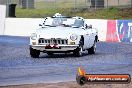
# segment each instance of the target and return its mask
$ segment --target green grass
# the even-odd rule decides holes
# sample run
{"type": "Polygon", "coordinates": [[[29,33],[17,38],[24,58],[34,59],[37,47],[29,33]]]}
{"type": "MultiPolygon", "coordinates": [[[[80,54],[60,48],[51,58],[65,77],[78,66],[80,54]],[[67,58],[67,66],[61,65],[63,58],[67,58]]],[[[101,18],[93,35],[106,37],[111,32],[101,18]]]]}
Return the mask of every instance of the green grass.
{"type": "Polygon", "coordinates": [[[74,8],[75,6],[78,7],[84,6],[82,7],[90,5],[90,2],[89,4],[87,3],[88,4],[84,3],[87,1],[83,0],[76,0],[76,5],[74,0],[65,0],[67,1],[63,0],[57,0],[56,2],[54,1],[51,2],[47,1],[35,2],[35,5],[36,9],[47,8],[74,8]]]}
{"type": "MultiPolygon", "coordinates": [[[[112,7],[108,9],[104,8],[104,9],[93,10],[95,9],[89,9],[90,4],[88,3],[84,3],[88,0],[76,0],[76,1],[76,5],[74,4],[75,2],[74,2],[75,0],[55,0],[55,1],[53,0],[52,2],[47,0],[48,1],[44,0],[46,1],[35,2],[35,9],[23,9],[19,8],[22,7],[17,5],[16,12],[16,17],[21,18],[41,18],[49,16],[53,16],[55,13],[59,13],[70,16],[80,16],[84,18],[91,19],[132,19],[132,8],[128,9],[119,9],[115,7],[114,8],[112,7]],[[75,7],[77,7],[76,11],[75,8],[75,7]]],[[[18,0],[11,0],[14,1],[16,3],[18,3],[18,0]]]]}
{"type": "Polygon", "coordinates": [[[69,11],[70,13],[70,9],[53,9],[55,8],[47,9],[23,9],[17,8],[16,11],[16,17],[21,18],[41,18],[49,16],[52,16],[56,13],[62,13],[60,14],[68,15],[69,14],[70,16],[69,11]]]}
{"type": "Polygon", "coordinates": [[[80,16],[84,18],[91,19],[132,19],[132,9],[120,9],[116,8],[102,9],[95,10],[93,9],[91,10],[79,8],[75,10],[72,8],[55,8],[57,9],[52,8],[48,9],[50,8],[36,9],[23,9],[17,8],[16,11],[16,17],[21,18],[41,18],[49,16],[53,16],[54,14],[59,12],[59,13],[70,16],[80,16]]]}

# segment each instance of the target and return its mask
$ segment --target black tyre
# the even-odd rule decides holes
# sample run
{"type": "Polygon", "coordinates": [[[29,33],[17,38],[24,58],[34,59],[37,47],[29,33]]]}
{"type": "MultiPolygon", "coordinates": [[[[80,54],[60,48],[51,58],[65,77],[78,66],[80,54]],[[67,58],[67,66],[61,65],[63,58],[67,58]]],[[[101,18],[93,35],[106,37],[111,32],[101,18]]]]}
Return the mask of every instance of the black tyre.
{"type": "Polygon", "coordinates": [[[51,52],[47,52],[48,55],[52,56],[54,54],[51,52]]]}
{"type": "Polygon", "coordinates": [[[79,47],[78,48],[74,50],[73,54],[75,55],[73,56],[81,57],[82,56],[83,48],[81,46],[79,47]]]}
{"type": "Polygon", "coordinates": [[[30,54],[32,58],[39,58],[40,52],[39,50],[34,49],[30,47],[30,54]]]}
{"type": "Polygon", "coordinates": [[[74,56],[81,57],[83,52],[84,39],[82,35],[79,43],[79,47],[74,50],[74,53],[73,51],[74,56]]]}
{"type": "Polygon", "coordinates": [[[92,47],[88,49],[88,53],[91,54],[95,54],[96,50],[96,41],[95,41],[92,47]]]}

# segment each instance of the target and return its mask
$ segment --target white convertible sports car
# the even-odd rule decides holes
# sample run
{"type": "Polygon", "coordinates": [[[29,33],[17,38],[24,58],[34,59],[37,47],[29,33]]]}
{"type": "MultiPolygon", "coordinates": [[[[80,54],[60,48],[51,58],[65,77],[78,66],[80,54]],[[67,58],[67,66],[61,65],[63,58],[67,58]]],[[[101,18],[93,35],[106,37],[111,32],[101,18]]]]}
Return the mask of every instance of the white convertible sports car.
{"type": "Polygon", "coordinates": [[[94,54],[96,50],[96,43],[98,40],[98,34],[97,30],[90,25],[89,27],[85,22],[85,20],[81,17],[74,17],[70,18],[65,16],[63,16],[60,14],[56,14],[55,16],[51,17],[49,17],[45,18],[44,22],[45,23],[38,25],[42,27],[41,28],[36,30],[36,32],[32,33],[30,37],[30,53],[31,57],[36,58],[38,58],[41,52],[47,53],[48,55],[52,55],[55,53],[74,52],[72,53],[76,56],[82,56],[82,52],[85,50],[87,50],[89,54],[94,54]]]}

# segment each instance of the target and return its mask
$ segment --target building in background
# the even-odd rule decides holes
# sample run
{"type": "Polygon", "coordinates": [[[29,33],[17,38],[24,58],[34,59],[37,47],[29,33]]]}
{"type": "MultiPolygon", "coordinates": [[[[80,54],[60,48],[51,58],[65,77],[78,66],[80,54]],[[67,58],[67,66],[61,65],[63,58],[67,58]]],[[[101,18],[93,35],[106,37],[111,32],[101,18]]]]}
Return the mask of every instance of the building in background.
{"type": "Polygon", "coordinates": [[[11,4],[11,1],[13,0],[0,0],[0,4],[2,5],[11,4]]]}
{"type": "Polygon", "coordinates": [[[103,8],[104,6],[104,0],[90,0],[91,2],[91,6],[89,7],[94,8],[103,8]]]}
{"type": "Polygon", "coordinates": [[[1,5],[6,4],[6,0],[1,0],[0,3],[1,5]]]}
{"type": "Polygon", "coordinates": [[[23,9],[34,9],[34,0],[20,0],[19,3],[21,3],[23,9]]]}
{"type": "Polygon", "coordinates": [[[25,9],[32,9],[36,7],[34,7],[35,1],[36,0],[0,0],[0,4],[4,5],[13,4],[17,4],[17,6],[22,8],[25,9]]]}
{"type": "Polygon", "coordinates": [[[56,8],[54,7],[59,8],[57,7],[61,8],[65,8],[64,7],[60,7],[60,6],[64,6],[68,7],[67,6],[75,8],[81,8],[79,7],[84,8],[104,8],[115,7],[128,8],[132,8],[132,0],[0,0],[0,4],[3,4],[1,5],[6,4],[4,5],[13,4],[17,4],[17,7],[25,9],[26,9],[41,8],[39,7],[44,8],[56,8]],[[62,4],[64,5],[61,5],[62,4]]]}
{"type": "Polygon", "coordinates": [[[131,7],[132,3],[132,0],[89,0],[87,1],[91,3],[91,6],[90,7],[94,8],[98,8],[107,7],[105,8],[110,7],[114,7],[112,6],[117,7],[123,7],[121,8],[127,7],[125,8],[130,7],[131,7]]]}
{"type": "Polygon", "coordinates": [[[104,0],[104,6],[107,7],[114,7],[112,6],[120,7],[124,7],[122,8],[127,7],[125,8],[131,7],[132,3],[132,0],[104,0]]]}

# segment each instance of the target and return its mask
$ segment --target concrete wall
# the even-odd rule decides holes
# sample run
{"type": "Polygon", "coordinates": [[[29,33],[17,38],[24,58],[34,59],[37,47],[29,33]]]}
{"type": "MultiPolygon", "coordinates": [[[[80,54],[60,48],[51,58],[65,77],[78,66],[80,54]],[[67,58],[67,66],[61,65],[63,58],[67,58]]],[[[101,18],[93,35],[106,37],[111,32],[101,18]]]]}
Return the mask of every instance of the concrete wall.
{"type": "Polygon", "coordinates": [[[3,35],[4,33],[5,20],[6,12],[6,6],[4,5],[0,5],[0,35],[3,35]]]}
{"type": "Polygon", "coordinates": [[[30,36],[31,33],[36,29],[40,28],[39,25],[41,23],[43,23],[43,19],[41,18],[6,18],[5,23],[5,28],[4,35],[20,36],[30,36]]]}
{"type": "Polygon", "coordinates": [[[97,29],[98,30],[99,40],[104,41],[106,40],[107,26],[107,20],[99,19],[87,19],[85,20],[88,25],[92,25],[92,27],[97,29]]]}
{"type": "MultiPolygon", "coordinates": [[[[39,25],[39,24],[43,23],[44,19],[42,18],[6,18],[5,23],[5,28],[4,35],[19,36],[30,36],[31,33],[36,29],[40,28],[39,25]]],[[[86,23],[89,25],[90,25],[94,26],[92,27],[98,29],[99,35],[99,40],[104,41],[106,40],[107,24],[107,20],[97,19],[86,19],[86,23]]]]}
{"type": "MultiPolygon", "coordinates": [[[[98,31],[99,39],[100,41],[115,42],[132,42],[132,20],[112,20],[96,19],[85,19],[85,20],[88,25],[92,25],[92,27],[97,29],[98,31]]],[[[31,36],[29,35],[37,29],[40,28],[39,25],[39,24],[43,23],[44,19],[42,18],[6,18],[5,23],[5,30],[3,35],[20,36],[31,36]]]]}

